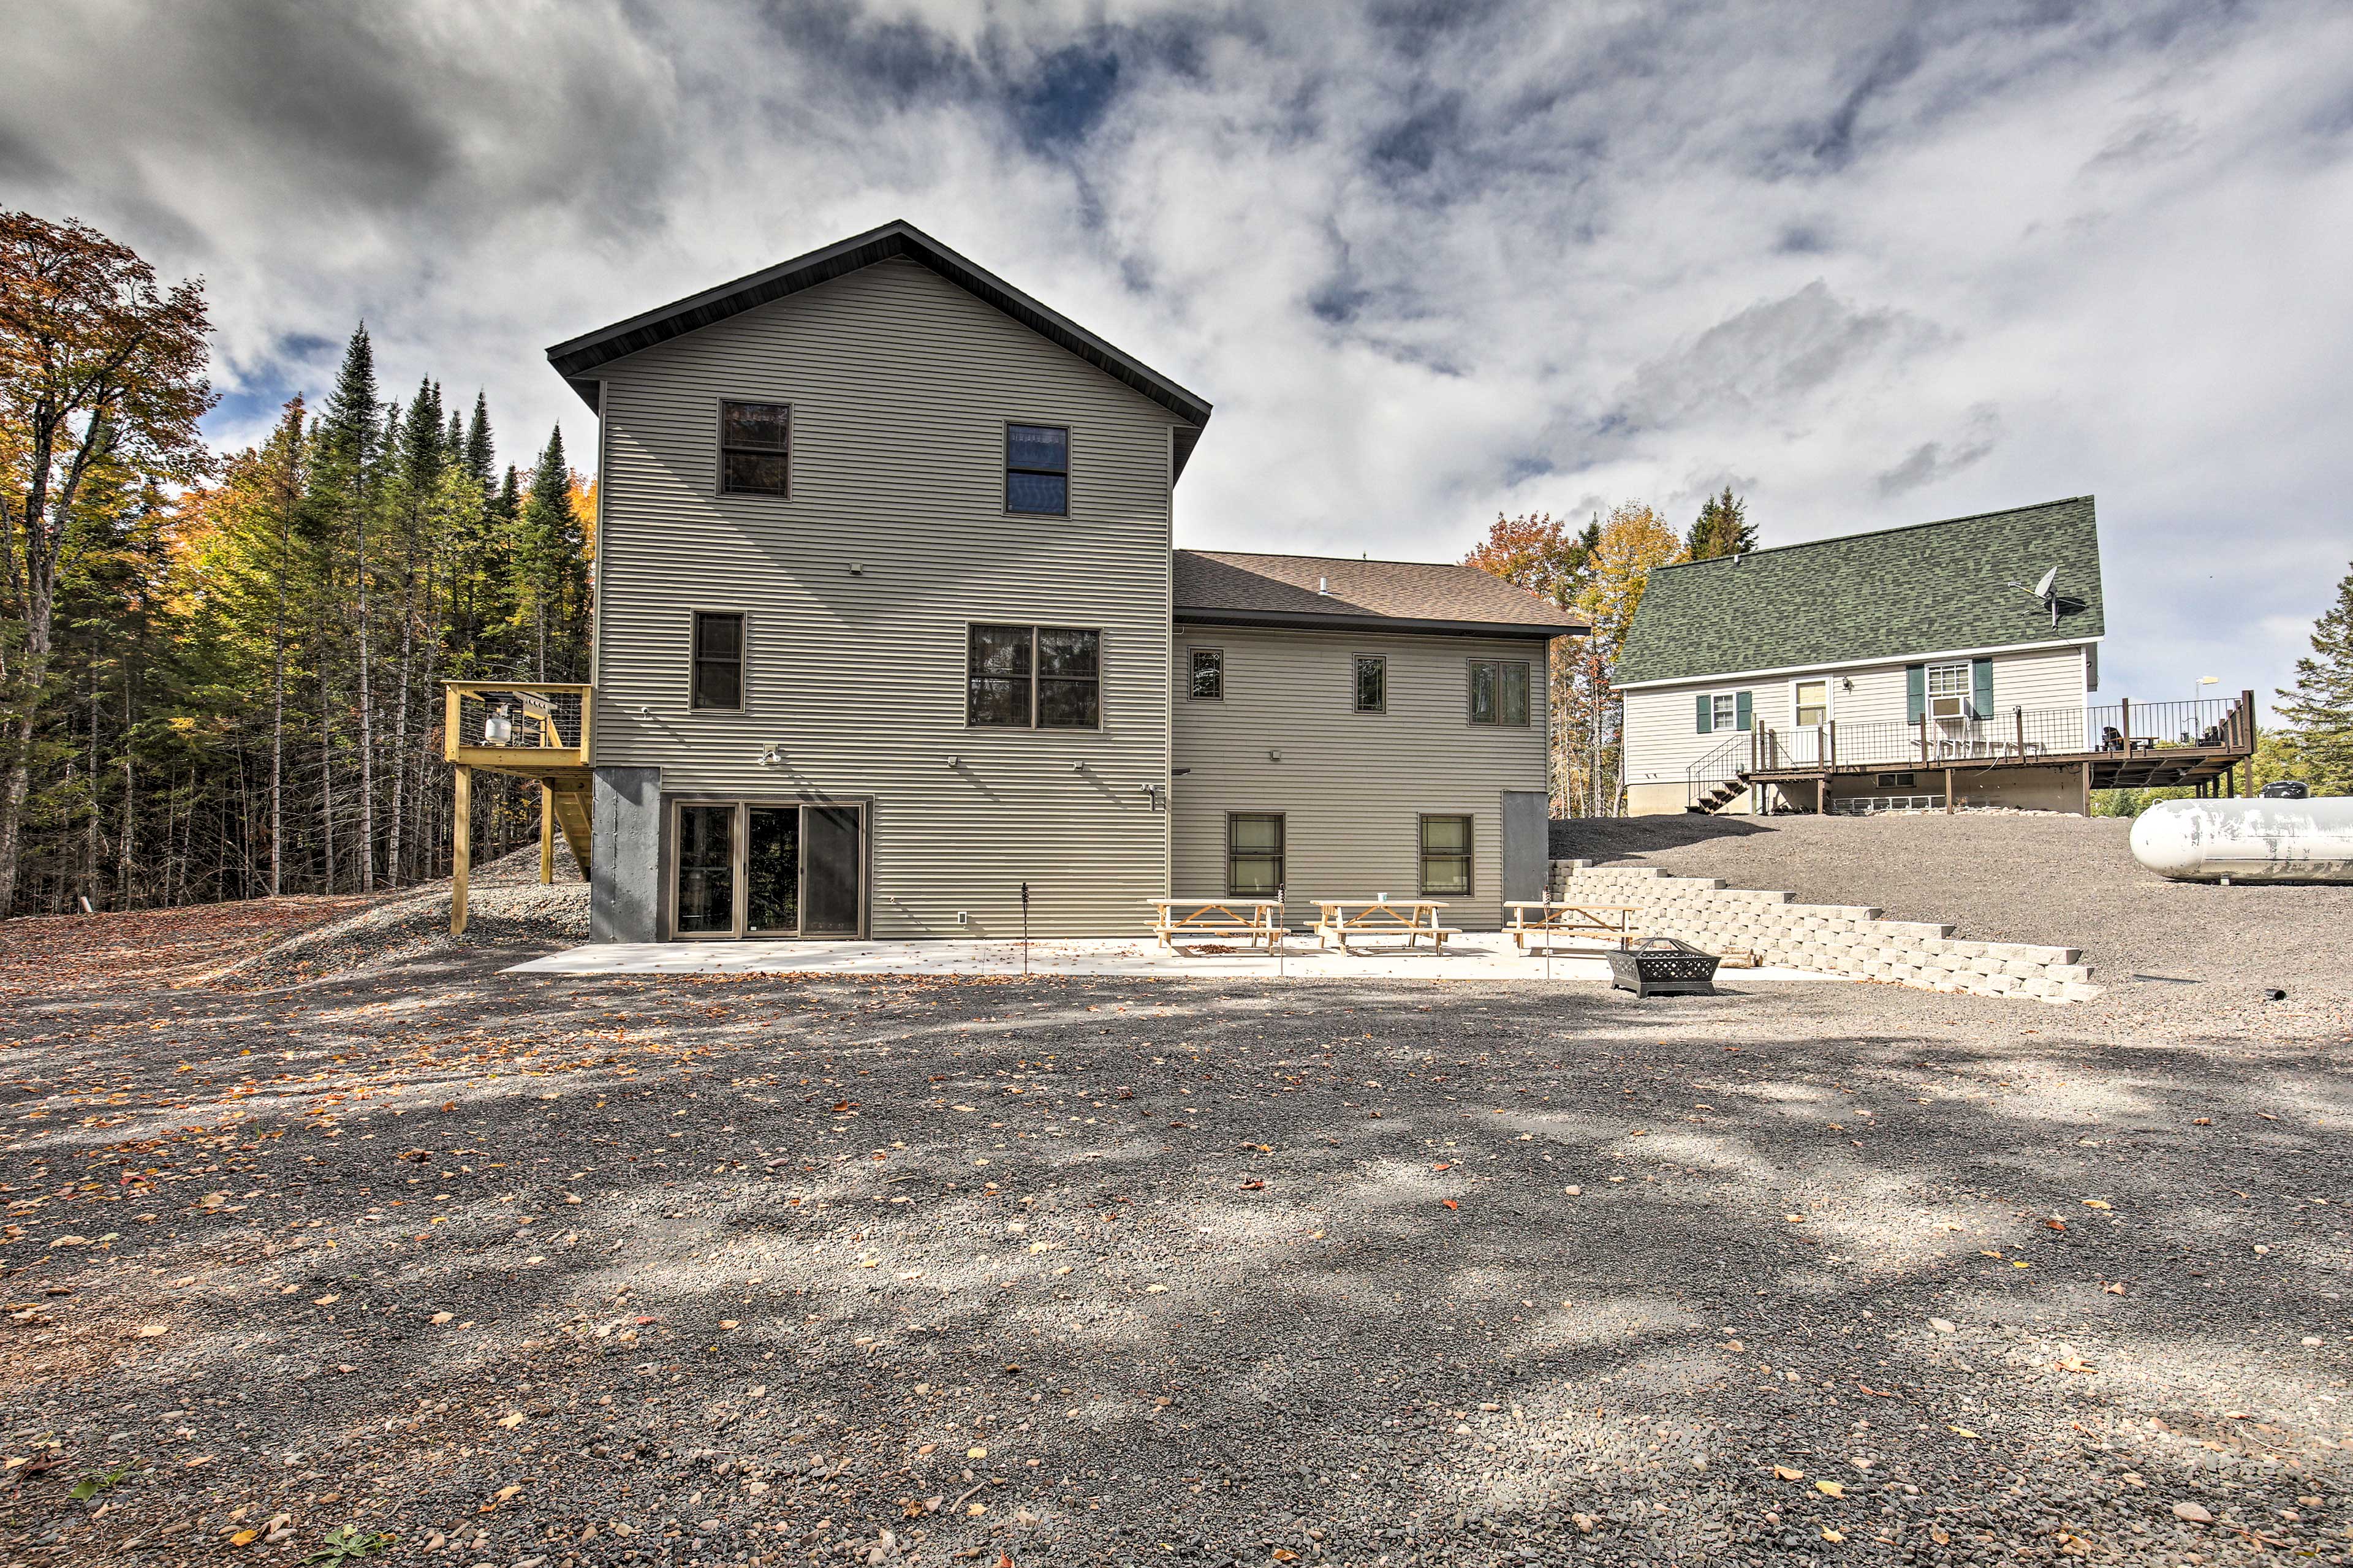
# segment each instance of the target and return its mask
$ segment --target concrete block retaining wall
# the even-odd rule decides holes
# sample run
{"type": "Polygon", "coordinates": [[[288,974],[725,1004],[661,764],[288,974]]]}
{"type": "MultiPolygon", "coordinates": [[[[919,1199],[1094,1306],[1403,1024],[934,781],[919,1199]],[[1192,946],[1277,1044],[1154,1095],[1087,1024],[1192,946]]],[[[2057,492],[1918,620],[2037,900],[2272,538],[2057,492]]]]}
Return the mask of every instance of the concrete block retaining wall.
{"type": "Polygon", "coordinates": [[[1657,868],[1595,865],[1585,859],[1552,862],[1552,897],[1636,907],[1635,925],[1643,934],[1672,936],[1714,952],[1745,948],[1765,963],[1950,993],[2030,997],[2053,1003],[2090,1000],[2101,994],[2076,949],[1961,940],[1949,925],[1884,920],[1877,908],[1798,904],[1790,893],[1728,888],[1721,879],[1671,877],[1657,868]]]}

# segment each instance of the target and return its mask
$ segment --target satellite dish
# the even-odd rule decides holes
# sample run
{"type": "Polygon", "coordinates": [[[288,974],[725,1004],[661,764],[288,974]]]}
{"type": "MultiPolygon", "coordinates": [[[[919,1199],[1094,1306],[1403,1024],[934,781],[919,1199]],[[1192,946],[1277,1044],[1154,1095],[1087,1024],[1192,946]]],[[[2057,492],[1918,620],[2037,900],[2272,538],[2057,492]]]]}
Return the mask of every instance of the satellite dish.
{"type": "Polygon", "coordinates": [[[2052,596],[2057,571],[2055,566],[2045,573],[2038,582],[2032,591],[2036,598],[2047,600],[2052,596]]]}

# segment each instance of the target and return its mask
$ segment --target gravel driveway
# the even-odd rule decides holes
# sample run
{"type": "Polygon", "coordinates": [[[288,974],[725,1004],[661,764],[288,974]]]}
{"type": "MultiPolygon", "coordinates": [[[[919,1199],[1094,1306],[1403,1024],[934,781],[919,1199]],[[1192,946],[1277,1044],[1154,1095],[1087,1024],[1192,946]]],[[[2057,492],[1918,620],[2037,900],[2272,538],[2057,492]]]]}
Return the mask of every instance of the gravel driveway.
{"type": "Polygon", "coordinates": [[[495,973],[496,953],[443,953],[353,980],[270,991],[64,992],[5,997],[7,1412],[0,1563],[294,1562],[338,1539],[386,1561],[526,1568],[609,1563],[1365,1563],[2241,1561],[2257,1545],[2339,1563],[2353,1546],[2348,1043],[2167,1037],[2075,1011],[1862,985],[1657,1002],[1516,985],[548,978],[495,973]]]}

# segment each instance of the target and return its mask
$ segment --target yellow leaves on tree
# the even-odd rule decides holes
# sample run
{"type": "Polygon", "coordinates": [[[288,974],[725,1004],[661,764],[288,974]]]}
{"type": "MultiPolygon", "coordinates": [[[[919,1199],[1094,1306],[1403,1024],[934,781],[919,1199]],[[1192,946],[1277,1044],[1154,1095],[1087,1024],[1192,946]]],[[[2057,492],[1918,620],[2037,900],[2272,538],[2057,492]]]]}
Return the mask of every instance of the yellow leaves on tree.
{"type": "Polygon", "coordinates": [[[1498,514],[1486,539],[1465,556],[1461,563],[1488,573],[1566,609],[1577,600],[1588,544],[1546,512],[1510,518],[1498,514]]]}
{"type": "Polygon", "coordinates": [[[1592,620],[1594,640],[1613,653],[1623,642],[1653,569],[1682,560],[1682,543],[1674,531],[1647,502],[1622,501],[1603,520],[1587,567],[1587,581],[1577,605],[1592,620]]]}

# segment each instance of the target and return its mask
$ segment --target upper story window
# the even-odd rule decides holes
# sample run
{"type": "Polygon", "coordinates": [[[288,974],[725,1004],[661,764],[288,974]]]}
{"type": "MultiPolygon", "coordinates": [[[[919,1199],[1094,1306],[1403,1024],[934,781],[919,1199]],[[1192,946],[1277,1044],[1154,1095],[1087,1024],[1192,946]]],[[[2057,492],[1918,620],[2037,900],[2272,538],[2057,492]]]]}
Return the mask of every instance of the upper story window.
{"type": "Polygon", "coordinates": [[[727,402],[721,405],[721,492],[787,496],[789,491],[790,408],[788,405],[727,402]]]}
{"type": "Polygon", "coordinates": [[[1380,713],[1386,711],[1386,660],[1384,657],[1357,655],[1354,659],[1353,700],[1356,712],[1380,713]]]}
{"type": "Polygon", "coordinates": [[[1530,723],[1529,689],[1529,664],[1519,660],[1472,660],[1470,667],[1469,721],[1473,724],[1525,727],[1530,723]]]}
{"type": "Polygon", "coordinates": [[[1099,729],[1101,721],[1100,631],[1092,629],[975,624],[968,632],[967,723],[976,727],[1058,728],[1099,729]]]}
{"type": "Polygon", "coordinates": [[[1223,694],[1223,671],[1222,650],[1215,648],[1193,648],[1190,653],[1190,675],[1188,694],[1193,700],[1221,700],[1223,694]]]}
{"type": "Polygon", "coordinates": [[[735,710],[743,707],[744,616],[734,612],[695,612],[692,618],[691,647],[691,708],[697,710],[735,710]]]}
{"type": "Polygon", "coordinates": [[[1006,509],[1008,512],[1044,515],[1068,515],[1069,432],[1066,427],[1016,424],[1007,426],[1006,509]]]}

